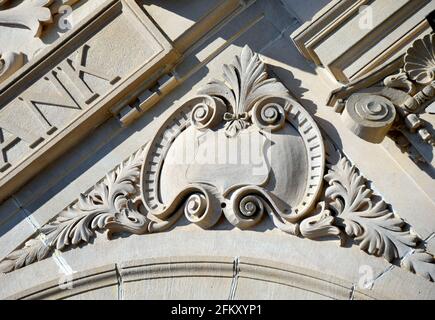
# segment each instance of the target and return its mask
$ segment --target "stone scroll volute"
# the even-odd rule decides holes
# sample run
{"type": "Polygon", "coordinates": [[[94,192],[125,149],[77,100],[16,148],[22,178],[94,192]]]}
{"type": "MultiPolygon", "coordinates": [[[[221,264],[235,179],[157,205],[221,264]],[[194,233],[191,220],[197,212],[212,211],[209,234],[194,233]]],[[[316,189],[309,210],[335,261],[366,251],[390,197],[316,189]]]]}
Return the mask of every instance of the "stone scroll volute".
{"type": "MultiPolygon", "coordinates": [[[[166,231],[184,215],[191,222],[204,229],[212,228],[224,217],[234,226],[241,229],[251,228],[265,217],[269,218],[278,229],[292,235],[313,240],[326,237],[352,241],[368,254],[382,257],[430,280],[435,278],[435,261],[433,255],[421,248],[414,250],[421,241],[412,231],[411,227],[395,214],[386,202],[377,199],[358,170],[328,139],[324,139],[313,118],[301,105],[292,98],[287,90],[278,80],[268,78],[265,65],[247,45],[231,64],[223,66],[223,80],[213,80],[200,90],[196,96],[176,108],[156,132],[152,140],[112,171],[90,191],[84,194],[41,229],[42,238],[35,236],[0,262],[0,271],[9,272],[49,257],[56,250],[62,251],[90,241],[97,236],[96,231],[106,231],[109,237],[118,232],[143,234],[166,231]]],[[[379,110],[376,104],[365,110],[356,104],[356,114],[365,111],[371,116],[379,110]]]]}
{"type": "Polygon", "coordinates": [[[325,161],[323,141],[319,130],[313,119],[298,103],[291,98],[283,85],[274,79],[267,79],[264,63],[246,46],[240,57],[236,57],[233,64],[224,66],[224,82],[214,79],[200,91],[200,95],[181,106],[156,134],[145,157],[141,180],[142,195],[145,206],[152,215],[164,219],[173,215],[179,203],[183,203],[186,216],[190,221],[207,228],[218,221],[221,210],[234,226],[248,228],[258,222],[263,214],[269,215],[278,227],[293,234],[298,234],[298,222],[308,214],[315,204],[321,188],[325,161]]]}

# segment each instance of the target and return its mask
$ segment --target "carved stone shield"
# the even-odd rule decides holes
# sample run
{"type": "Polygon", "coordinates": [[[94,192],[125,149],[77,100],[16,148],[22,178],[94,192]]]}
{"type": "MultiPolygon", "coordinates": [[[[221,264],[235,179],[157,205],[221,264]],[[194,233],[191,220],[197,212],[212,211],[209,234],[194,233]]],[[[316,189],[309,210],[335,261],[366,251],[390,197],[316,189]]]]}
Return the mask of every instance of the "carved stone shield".
{"type": "Polygon", "coordinates": [[[143,202],[150,215],[160,219],[166,220],[183,212],[190,221],[207,228],[215,224],[223,213],[232,224],[240,228],[247,228],[258,222],[263,214],[269,214],[278,227],[293,234],[298,234],[298,222],[304,218],[316,202],[322,184],[325,162],[324,148],[321,134],[315,122],[306,110],[289,95],[285,87],[275,79],[268,79],[264,63],[246,46],[240,57],[236,57],[232,65],[224,65],[224,81],[213,80],[200,90],[199,95],[180,106],[161,127],[149,145],[142,168],[141,187],[143,202]]]}

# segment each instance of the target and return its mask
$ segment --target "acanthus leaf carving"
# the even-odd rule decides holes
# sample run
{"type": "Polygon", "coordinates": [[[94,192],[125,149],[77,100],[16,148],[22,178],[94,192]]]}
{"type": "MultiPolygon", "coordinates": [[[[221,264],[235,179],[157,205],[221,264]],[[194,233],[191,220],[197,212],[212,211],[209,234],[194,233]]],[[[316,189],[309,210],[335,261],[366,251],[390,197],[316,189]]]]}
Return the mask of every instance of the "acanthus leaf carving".
{"type": "Polygon", "coordinates": [[[419,239],[409,230],[409,226],[392,211],[383,200],[377,200],[356,167],[326,139],[326,152],[321,132],[307,111],[290,97],[282,84],[274,85],[263,91],[270,84],[277,84],[276,80],[268,81],[265,76],[265,65],[246,46],[232,68],[226,65],[227,82],[238,88],[234,91],[225,85],[210,85],[197,96],[179,106],[161,126],[151,141],[108,175],[90,191],[79,196],[78,201],[59,214],[56,219],[42,228],[40,237],[30,239],[24,246],[11,253],[0,265],[2,272],[9,272],[50,256],[54,250],[62,251],[82,243],[89,243],[96,235],[96,231],[107,231],[108,236],[120,232],[139,234],[159,232],[166,230],[177,222],[183,214],[191,222],[204,229],[214,227],[223,215],[234,226],[241,229],[251,228],[267,215],[278,229],[291,235],[313,239],[328,237],[338,238],[342,246],[346,238],[354,239],[364,251],[392,262],[406,256],[401,265],[410,271],[425,275],[420,263],[434,264],[424,253],[411,257],[406,255],[416,246],[419,239]],[[181,150],[194,158],[210,149],[212,140],[242,145],[246,137],[259,139],[261,152],[260,162],[264,171],[253,171],[254,167],[216,163],[211,167],[199,162],[179,162],[181,150]],[[222,123],[228,121],[228,109],[233,110],[232,115],[246,113],[247,127],[237,127],[236,134],[228,134],[228,126],[222,123]],[[267,154],[272,154],[272,150],[278,150],[279,160],[273,162],[267,154]],[[187,153],[184,146],[196,141],[196,149],[187,153]],[[235,92],[244,92],[244,98],[236,97],[235,92]],[[248,76],[249,82],[241,81],[248,76]],[[325,175],[325,165],[329,169],[325,175]]]}
{"type": "Polygon", "coordinates": [[[300,229],[302,236],[313,240],[326,237],[337,237],[340,241],[340,245],[344,245],[344,236],[339,228],[335,224],[335,218],[327,207],[326,203],[323,201],[318,204],[317,211],[312,216],[305,219],[301,222],[300,229]]]}
{"type": "Polygon", "coordinates": [[[339,236],[343,245],[345,236],[355,240],[361,249],[369,254],[383,257],[389,262],[402,258],[414,248],[420,240],[416,235],[411,232],[405,222],[391,211],[383,200],[375,200],[371,189],[367,187],[364,177],[360,175],[356,167],[332,145],[327,143],[327,162],[328,171],[325,175],[325,180],[328,184],[324,193],[324,200],[319,205],[319,211],[311,217],[304,220],[301,224],[302,235],[312,239],[329,236],[339,236]]]}
{"type": "Polygon", "coordinates": [[[425,278],[431,281],[435,281],[435,257],[431,254],[422,249],[417,249],[408,255],[402,260],[401,265],[404,268],[425,278]]]}

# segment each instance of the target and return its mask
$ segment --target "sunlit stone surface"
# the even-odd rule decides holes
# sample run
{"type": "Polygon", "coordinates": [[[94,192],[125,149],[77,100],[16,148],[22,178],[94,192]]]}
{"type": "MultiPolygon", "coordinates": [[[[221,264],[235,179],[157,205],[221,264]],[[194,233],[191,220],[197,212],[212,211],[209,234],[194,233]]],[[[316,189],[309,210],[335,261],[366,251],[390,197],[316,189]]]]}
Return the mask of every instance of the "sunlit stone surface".
{"type": "Polygon", "coordinates": [[[435,299],[435,175],[434,164],[435,36],[424,16],[435,9],[431,0],[374,0],[367,7],[364,1],[174,0],[63,0],[43,1],[0,0],[0,299],[435,299]]]}

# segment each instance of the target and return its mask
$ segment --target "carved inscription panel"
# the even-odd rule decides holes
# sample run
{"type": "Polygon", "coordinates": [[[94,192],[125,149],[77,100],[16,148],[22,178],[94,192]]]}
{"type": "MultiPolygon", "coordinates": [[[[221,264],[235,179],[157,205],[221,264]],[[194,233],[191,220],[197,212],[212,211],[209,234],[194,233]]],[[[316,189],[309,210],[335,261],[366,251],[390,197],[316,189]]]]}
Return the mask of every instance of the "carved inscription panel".
{"type": "Polygon", "coordinates": [[[0,93],[0,189],[3,177],[16,167],[25,162],[38,150],[42,148],[66,130],[71,123],[84,121],[95,112],[104,112],[125,94],[131,83],[148,72],[151,76],[156,66],[171,50],[170,46],[145,15],[133,1],[113,1],[79,32],[60,44],[55,52],[41,61],[36,67],[0,93]]]}

